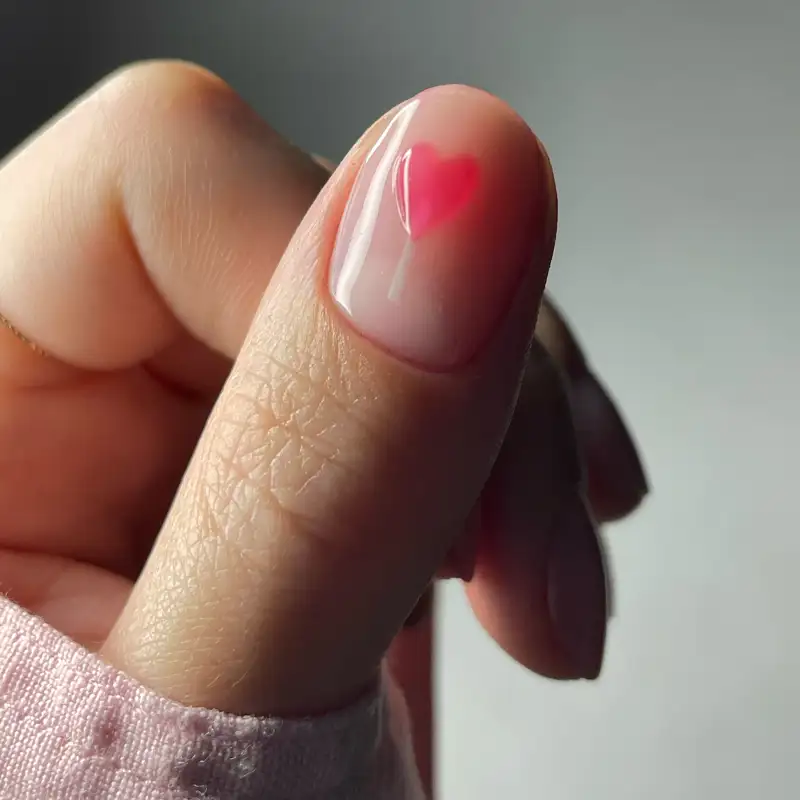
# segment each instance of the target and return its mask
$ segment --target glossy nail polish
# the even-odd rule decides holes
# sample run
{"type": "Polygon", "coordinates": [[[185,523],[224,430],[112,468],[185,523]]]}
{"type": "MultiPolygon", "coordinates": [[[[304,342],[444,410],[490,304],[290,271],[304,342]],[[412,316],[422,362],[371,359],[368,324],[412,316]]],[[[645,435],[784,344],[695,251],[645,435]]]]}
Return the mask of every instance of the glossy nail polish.
{"type": "Polygon", "coordinates": [[[434,596],[434,591],[433,586],[429,586],[420,598],[413,610],[404,623],[404,628],[408,629],[415,627],[433,614],[434,596]]]}
{"type": "Polygon", "coordinates": [[[627,515],[641,503],[649,491],[648,481],[635,443],[613,400],[597,379],[589,370],[569,382],[569,392],[576,429],[588,467],[588,486],[591,499],[602,519],[615,519],[627,515]]]}
{"type": "Polygon", "coordinates": [[[451,368],[470,360],[490,337],[512,299],[525,270],[533,264],[546,236],[549,183],[543,178],[545,163],[535,138],[519,119],[506,119],[501,129],[495,115],[485,115],[486,96],[456,88],[427,91],[400,108],[364,160],[341,221],[330,268],[330,291],[336,303],[363,335],[398,357],[434,371],[451,368]],[[502,144],[504,137],[518,157],[481,146],[484,141],[502,144]]]}

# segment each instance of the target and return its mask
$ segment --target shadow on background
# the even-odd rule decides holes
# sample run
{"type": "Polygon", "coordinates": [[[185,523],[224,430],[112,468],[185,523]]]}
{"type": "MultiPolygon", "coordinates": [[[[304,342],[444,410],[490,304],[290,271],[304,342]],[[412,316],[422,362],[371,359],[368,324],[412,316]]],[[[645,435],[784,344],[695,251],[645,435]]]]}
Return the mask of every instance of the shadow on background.
{"type": "MultiPolygon", "coordinates": [[[[505,0],[502,13],[490,13],[483,0],[406,0],[399,2],[364,0],[324,0],[278,3],[261,0],[168,0],[142,0],[114,3],[90,0],[68,3],[57,0],[0,0],[0,153],[10,149],[103,76],[125,63],[150,58],[177,58],[200,63],[232,84],[263,116],[301,146],[338,158],[375,117],[423,88],[440,83],[469,83],[503,94],[510,100],[533,95],[546,101],[551,77],[531,68],[530,26],[512,22],[532,16],[528,0],[505,0]]],[[[557,48],[561,16],[544,2],[534,10],[536,20],[548,34],[535,45],[539,57],[548,59],[557,48]]]]}

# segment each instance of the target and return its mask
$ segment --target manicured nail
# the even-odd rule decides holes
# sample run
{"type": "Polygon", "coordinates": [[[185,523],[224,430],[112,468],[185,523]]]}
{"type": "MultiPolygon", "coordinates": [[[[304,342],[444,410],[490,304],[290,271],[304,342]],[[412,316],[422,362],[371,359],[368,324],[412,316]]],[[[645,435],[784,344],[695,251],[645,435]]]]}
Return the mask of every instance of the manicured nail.
{"type": "Polygon", "coordinates": [[[638,506],[649,491],[647,478],[634,441],[614,402],[591,372],[587,372],[582,376],[570,382],[569,391],[576,430],[587,462],[591,497],[596,497],[604,510],[603,517],[611,519],[626,515],[638,506]]]}
{"type": "Polygon", "coordinates": [[[564,317],[549,297],[544,296],[536,324],[536,337],[565,374],[575,427],[588,468],[588,489],[593,508],[598,519],[606,521],[624,517],[637,507],[648,492],[648,482],[634,441],[614,402],[591,371],[581,350],[564,317]]]}
{"type": "Polygon", "coordinates": [[[577,341],[570,330],[562,314],[549,296],[545,294],[543,298],[536,324],[536,337],[565,374],[569,376],[582,376],[587,370],[586,359],[577,341]]]}
{"type": "Polygon", "coordinates": [[[479,499],[473,508],[465,524],[463,532],[454,543],[447,555],[443,564],[437,572],[437,577],[441,579],[458,579],[466,583],[470,582],[474,575],[479,539],[482,529],[482,505],[479,499]]]}
{"type": "Polygon", "coordinates": [[[404,629],[413,628],[429,617],[433,613],[434,597],[434,589],[431,584],[425,591],[404,624],[404,629]]]}
{"type": "Polygon", "coordinates": [[[452,87],[426,91],[400,108],[366,157],[342,218],[331,263],[330,280],[331,295],[361,333],[397,357],[433,370],[447,369],[469,361],[490,338],[513,297],[526,269],[532,265],[546,241],[550,190],[544,159],[536,139],[522,122],[506,109],[497,114],[498,101],[474,90],[452,87]]]}
{"type": "Polygon", "coordinates": [[[594,526],[584,503],[578,500],[568,505],[561,516],[553,537],[548,565],[548,602],[551,619],[557,637],[580,677],[593,680],[599,676],[602,665],[608,616],[607,597],[607,580],[603,552],[594,526]]]}

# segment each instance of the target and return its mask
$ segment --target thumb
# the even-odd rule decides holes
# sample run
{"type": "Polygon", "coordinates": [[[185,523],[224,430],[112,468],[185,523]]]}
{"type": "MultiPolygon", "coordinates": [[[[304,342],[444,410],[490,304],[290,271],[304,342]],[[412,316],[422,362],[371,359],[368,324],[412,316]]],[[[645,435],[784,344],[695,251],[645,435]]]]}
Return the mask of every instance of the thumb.
{"type": "Polygon", "coordinates": [[[354,698],[373,681],[386,650],[459,533],[488,476],[513,409],[552,250],[556,201],[548,161],[530,129],[504,103],[482,92],[459,86],[425,91],[377,123],[356,146],[305,217],[268,288],[244,346],[208,424],[146,568],[104,649],[107,658],[142,682],[179,701],[242,713],[302,713],[333,708],[354,698]]]}

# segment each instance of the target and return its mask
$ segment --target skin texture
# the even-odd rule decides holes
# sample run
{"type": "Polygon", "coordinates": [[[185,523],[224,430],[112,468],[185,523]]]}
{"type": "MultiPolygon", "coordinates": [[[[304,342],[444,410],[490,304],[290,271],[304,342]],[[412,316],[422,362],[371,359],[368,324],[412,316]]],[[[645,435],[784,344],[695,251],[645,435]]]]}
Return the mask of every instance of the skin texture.
{"type": "MultiPolygon", "coordinates": [[[[647,488],[629,435],[554,307],[545,303],[533,348],[530,344],[556,224],[541,232],[542,259],[530,268],[512,305],[476,361],[442,377],[411,368],[362,338],[325,295],[324,276],[346,198],[366,152],[390,116],[368,130],[335,175],[276,135],[220,80],[195,66],[146,63],[113,76],[10,158],[0,171],[0,228],[3,232],[0,313],[12,326],[0,328],[0,498],[5,516],[0,538],[0,589],[155,689],[178,700],[247,713],[320,711],[347,702],[367,685],[387,647],[413,710],[422,772],[431,776],[430,618],[398,635],[403,622],[437,571],[471,577],[469,597],[483,626],[514,658],[541,674],[573,679],[586,673],[551,622],[546,566],[560,511],[588,497],[598,522],[626,515],[639,504],[647,488]]],[[[435,89],[475,121],[472,146],[482,153],[501,139],[508,158],[531,159],[540,146],[525,125],[500,101],[474,89],[435,89]]],[[[556,200],[550,172],[540,190],[556,200]]]]}

